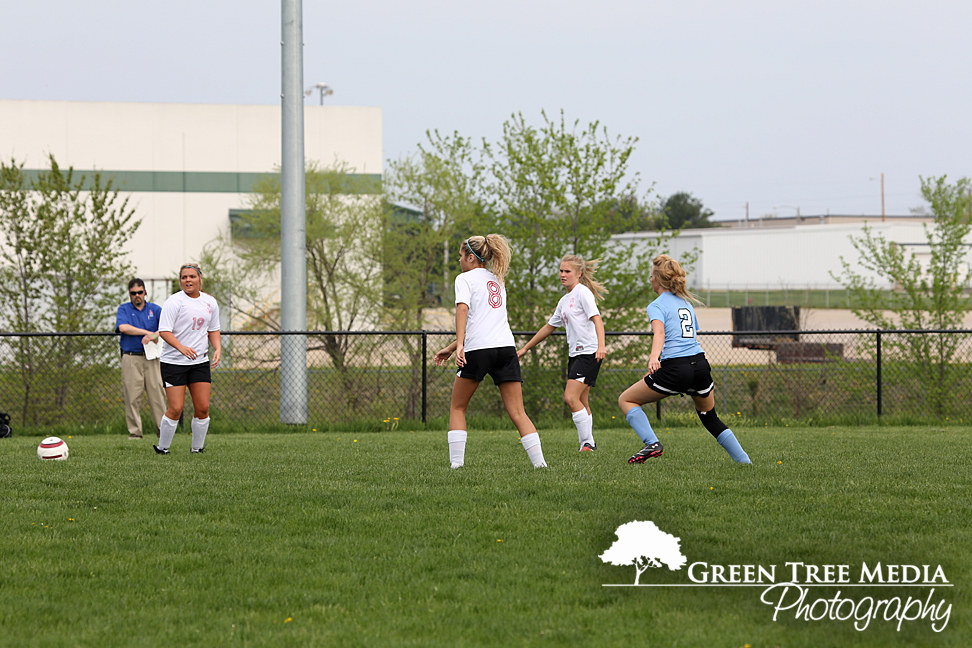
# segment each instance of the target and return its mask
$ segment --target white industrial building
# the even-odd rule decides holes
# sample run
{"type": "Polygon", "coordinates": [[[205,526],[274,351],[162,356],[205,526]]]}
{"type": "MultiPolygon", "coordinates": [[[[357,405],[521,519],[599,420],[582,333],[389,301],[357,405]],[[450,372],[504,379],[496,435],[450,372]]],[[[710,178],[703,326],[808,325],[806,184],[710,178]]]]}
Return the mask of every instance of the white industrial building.
{"type": "MultiPolygon", "coordinates": [[[[197,259],[204,245],[229,230],[231,210],[246,209],[250,190],[259,175],[278,172],[281,159],[281,106],[265,105],[226,105],[0,100],[0,154],[6,163],[22,163],[28,175],[49,169],[48,155],[53,155],[63,171],[72,166],[76,177],[100,172],[103,178],[110,177],[143,222],[128,246],[137,275],[146,280],[152,297],[161,303],[168,291],[168,283],[182,263],[197,259]]],[[[305,106],[305,158],[326,165],[343,162],[355,173],[381,178],[383,159],[381,109],[373,107],[305,106]]]]}
{"type": "MultiPolygon", "coordinates": [[[[697,251],[698,259],[689,277],[689,283],[696,290],[737,291],[825,289],[839,289],[843,286],[830,275],[842,273],[842,257],[859,272],[859,253],[852,244],[851,237],[862,238],[865,224],[873,234],[904,246],[922,261],[930,257],[924,228],[932,223],[931,217],[853,217],[822,216],[802,219],[776,219],[728,227],[686,230],[668,244],[671,255],[677,258],[687,252],[697,251]]],[[[660,235],[654,232],[627,233],[616,237],[617,241],[634,242],[641,247],[657,240],[660,235]]]]}

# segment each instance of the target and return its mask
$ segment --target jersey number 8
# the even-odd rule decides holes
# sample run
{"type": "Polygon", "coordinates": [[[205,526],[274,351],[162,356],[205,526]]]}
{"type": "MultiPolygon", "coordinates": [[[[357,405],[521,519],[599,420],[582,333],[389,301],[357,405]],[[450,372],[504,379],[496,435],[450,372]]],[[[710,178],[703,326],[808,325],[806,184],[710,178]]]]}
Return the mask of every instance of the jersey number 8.
{"type": "Polygon", "coordinates": [[[489,295],[488,302],[492,308],[496,309],[501,307],[503,303],[499,284],[494,281],[488,281],[486,285],[489,295]]]}

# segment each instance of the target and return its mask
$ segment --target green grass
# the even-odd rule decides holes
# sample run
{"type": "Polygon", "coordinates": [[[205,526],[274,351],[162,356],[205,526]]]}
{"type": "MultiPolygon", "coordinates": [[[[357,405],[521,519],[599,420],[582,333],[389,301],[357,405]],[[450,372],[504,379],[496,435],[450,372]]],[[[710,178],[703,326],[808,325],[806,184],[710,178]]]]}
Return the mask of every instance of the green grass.
{"type": "MultiPolygon", "coordinates": [[[[68,462],[37,461],[35,437],[0,440],[0,646],[631,646],[968,646],[971,641],[972,437],[968,428],[766,428],[738,434],[755,465],[736,466],[701,427],[658,429],[666,454],[639,467],[624,462],[641,445],[629,430],[596,430],[599,451],[577,454],[574,430],[548,430],[541,434],[549,470],[534,470],[512,432],[471,430],[464,469],[448,470],[444,431],[429,432],[221,435],[215,423],[207,454],[189,456],[187,435],[178,435],[171,456],[155,456],[149,443],[101,435],[73,436],[68,462]],[[850,622],[801,620],[759,602],[759,588],[605,587],[634,581],[634,567],[606,565],[597,557],[611,546],[620,523],[647,519],[679,538],[688,563],[779,565],[792,560],[818,565],[849,564],[855,581],[862,563],[941,565],[953,588],[936,587],[935,598],[953,604],[946,630],[936,634],[927,619],[897,624],[877,619],[861,633],[850,622]]],[[[846,598],[927,596],[928,589],[842,589],[846,598]]],[[[657,569],[643,574],[642,583],[688,583],[686,572],[657,569]]],[[[835,588],[811,589],[812,597],[833,597],[835,588]]]]}

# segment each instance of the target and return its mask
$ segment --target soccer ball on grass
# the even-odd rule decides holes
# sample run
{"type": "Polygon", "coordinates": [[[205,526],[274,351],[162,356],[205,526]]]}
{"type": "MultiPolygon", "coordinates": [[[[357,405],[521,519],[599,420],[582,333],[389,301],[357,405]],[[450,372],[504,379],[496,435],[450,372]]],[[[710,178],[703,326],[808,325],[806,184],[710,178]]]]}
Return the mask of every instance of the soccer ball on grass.
{"type": "Polygon", "coordinates": [[[68,445],[61,439],[57,437],[46,437],[39,445],[37,451],[38,457],[43,460],[67,460],[69,453],[68,445]]]}

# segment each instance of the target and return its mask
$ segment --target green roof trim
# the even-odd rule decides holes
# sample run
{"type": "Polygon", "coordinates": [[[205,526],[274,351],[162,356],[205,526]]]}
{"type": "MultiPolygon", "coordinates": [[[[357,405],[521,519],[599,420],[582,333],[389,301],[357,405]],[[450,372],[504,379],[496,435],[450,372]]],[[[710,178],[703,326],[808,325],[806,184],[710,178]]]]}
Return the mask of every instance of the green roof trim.
{"type": "MultiPolygon", "coordinates": [[[[226,172],[136,171],[90,170],[73,169],[73,177],[77,179],[84,175],[86,180],[85,187],[90,186],[90,180],[96,174],[100,174],[103,180],[112,179],[114,189],[125,192],[223,193],[250,194],[258,181],[266,177],[275,177],[279,179],[279,173],[226,172]]],[[[370,187],[374,193],[380,193],[381,182],[382,178],[381,174],[350,174],[353,178],[369,181],[353,184],[363,187],[370,187]]],[[[27,181],[33,181],[49,170],[21,169],[27,181]]]]}

